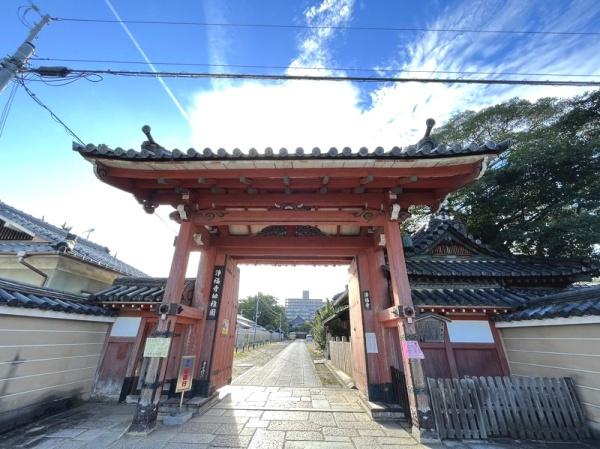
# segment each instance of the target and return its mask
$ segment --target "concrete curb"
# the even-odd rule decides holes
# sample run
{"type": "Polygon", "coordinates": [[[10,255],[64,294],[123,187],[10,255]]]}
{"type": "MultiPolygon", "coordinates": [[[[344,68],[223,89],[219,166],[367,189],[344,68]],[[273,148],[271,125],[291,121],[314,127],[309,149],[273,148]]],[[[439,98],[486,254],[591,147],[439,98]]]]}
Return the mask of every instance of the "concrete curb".
{"type": "Polygon", "coordinates": [[[337,368],[327,359],[324,364],[330,371],[336,379],[343,387],[351,389],[355,389],[355,385],[352,378],[342,371],[337,368]]]}

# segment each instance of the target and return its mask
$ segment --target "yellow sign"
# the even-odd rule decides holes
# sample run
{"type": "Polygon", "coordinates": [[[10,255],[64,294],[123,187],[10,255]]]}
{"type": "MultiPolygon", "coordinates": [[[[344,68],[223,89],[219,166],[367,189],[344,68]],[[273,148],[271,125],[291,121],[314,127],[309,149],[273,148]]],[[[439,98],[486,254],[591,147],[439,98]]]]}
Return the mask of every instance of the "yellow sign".
{"type": "Polygon", "coordinates": [[[166,357],[168,356],[171,340],[170,336],[169,338],[162,337],[154,337],[150,338],[147,338],[144,350],[144,357],[166,357]]]}
{"type": "Polygon", "coordinates": [[[223,322],[222,331],[222,335],[228,335],[229,333],[229,321],[228,319],[224,319],[223,322]]]}

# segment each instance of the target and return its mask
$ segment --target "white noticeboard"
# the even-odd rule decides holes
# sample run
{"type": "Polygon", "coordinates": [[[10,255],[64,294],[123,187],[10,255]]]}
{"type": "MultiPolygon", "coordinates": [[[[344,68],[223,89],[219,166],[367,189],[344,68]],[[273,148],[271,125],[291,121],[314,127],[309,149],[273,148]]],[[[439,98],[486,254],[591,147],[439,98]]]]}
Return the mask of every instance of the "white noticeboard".
{"type": "Polygon", "coordinates": [[[171,338],[160,337],[152,338],[147,338],[144,350],[144,357],[167,357],[168,355],[171,339],[171,338]]]}
{"type": "Polygon", "coordinates": [[[367,332],[366,334],[365,332],[366,348],[366,352],[375,354],[378,353],[378,349],[377,344],[376,337],[375,333],[371,333],[367,332]]]}

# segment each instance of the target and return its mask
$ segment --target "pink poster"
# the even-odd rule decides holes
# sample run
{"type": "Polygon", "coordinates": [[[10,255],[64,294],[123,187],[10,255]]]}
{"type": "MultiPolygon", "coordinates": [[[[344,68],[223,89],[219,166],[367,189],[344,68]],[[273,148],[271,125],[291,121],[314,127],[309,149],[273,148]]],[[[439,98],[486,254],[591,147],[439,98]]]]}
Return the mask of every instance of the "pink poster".
{"type": "Polygon", "coordinates": [[[420,347],[418,342],[413,340],[402,340],[402,349],[403,353],[410,359],[424,359],[424,355],[420,347]]]}

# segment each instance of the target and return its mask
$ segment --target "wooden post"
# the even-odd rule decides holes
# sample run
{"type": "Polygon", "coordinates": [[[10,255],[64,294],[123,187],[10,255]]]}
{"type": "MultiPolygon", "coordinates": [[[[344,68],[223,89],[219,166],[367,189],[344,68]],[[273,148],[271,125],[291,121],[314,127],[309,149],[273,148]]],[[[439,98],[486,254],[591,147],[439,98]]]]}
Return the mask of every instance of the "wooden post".
{"type": "MultiPolygon", "coordinates": [[[[147,434],[155,428],[158,414],[158,409],[167,362],[160,357],[150,357],[148,363],[142,386],[139,401],[129,431],[130,433],[147,434]]],[[[190,252],[193,241],[194,225],[190,222],[182,222],[176,242],[174,254],[161,305],[169,306],[180,302],[183,291],[186,271],[190,252]]],[[[171,336],[176,324],[176,315],[167,313],[160,316],[156,330],[151,336],[171,336]]]]}
{"type": "MultiPolygon", "coordinates": [[[[419,438],[437,438],[429,397],[427,392],[421,360],[417,359],[409,359],[407,354],[402,351],[402,360],[408,393],[413,427],[413,434],[419,438]]],[[[398,221],[385,221],[384,230],[393,297],[395,306],[413,306],[403,250],[401,234],[398,221]]],[[[398,328],[400,343],[404,340],[416,339],[416,327],[413,319],[405,319],[398,320],[398,328]]]]}

